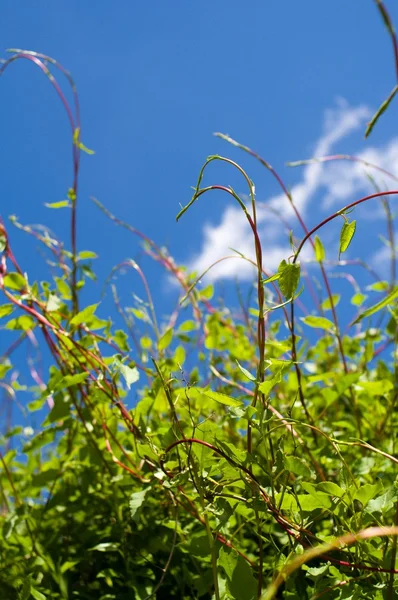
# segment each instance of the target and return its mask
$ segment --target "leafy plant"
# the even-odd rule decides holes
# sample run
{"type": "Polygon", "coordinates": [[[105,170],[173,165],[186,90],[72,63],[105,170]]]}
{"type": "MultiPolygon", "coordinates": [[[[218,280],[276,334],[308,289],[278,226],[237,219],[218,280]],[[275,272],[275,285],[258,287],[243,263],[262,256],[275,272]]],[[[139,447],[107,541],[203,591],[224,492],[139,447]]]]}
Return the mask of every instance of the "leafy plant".
{"type": "MultiPolygon", "coordinates": [[[[179,282],[182,302],[162,326],[143,270],[132,258],[117,265],[108,281],[116,309],[113,320],[105,319],[99,300],[83,305],[82,292],[96,276],[91,265],[96,253],[78,250],[76,232],[80,151],[91,152],[82,143],[76,86],[64,67],[48,56],[16,49],[1,67],[2,74],[15,60],[30,60],[47,75],[64,106],[70,122],[74,173],[67,200],[50,204],[50,210],[71,210],[70,251],[47,229],[23,225],[14,216],[10,222],[45,247],[52,269],[48,281],[31,281],[12,246],[8,228],[0,222],[0,286],[4,300],[0,312],[3,334],[13,338],[0,361],[0,382],[6,407],[18,403],[20,396],[29,397],[27,425],[22,427],[19,413],[5,425],[1,438],[0,469],[0,587],[2,599],[91,599],[204,598],[248,600],[259,598],[395,598],[397,593],[398,488],[396,478],[398,288],[395,281],[375,283],[369,292],[383,295],[378,301],[369,300],[353,277],[355,293],[351,298],[332,293],[331,271],[325,269],[326,251],[319,236],[324,226],[343,218],[337,262],[353,240],[357,222],[347,215],[360,204],[382,199],[391,225],[389,203],[398,193],[378,191],[344,206],[309,231],[285,183],[265,159],[226,135],[218,135],[258,160],[279,183],[303,230],[301,241],[292,243],[292,256],[282,261],[275,275],[264,271],[253,181],[237,163],[223,156],[210,156],[203,166],[191,201],[179,212],[178,219],[208,192],[219,189],[239,205],[253,235],[256,299],[241,304],[238,316],[213,300],[213,286],[199,288],[200,277],[175,263],[169,252],[95,202],[107,217],[142,240],[145,252],[179,282]],[[296,315],[307,278],[300,259],[305,244],[311,244],[326,296],[302,317],[296,315]],[[247,189],[250,205],[229,186],[202,184],[208,164],[221,161],[239,172],[247,189]],[[23,343],[42,349],[36,358],[46,365],[47,377],[42,380],[33,360],[27,364],[35,386],[23,387],[13,357],[23,343]],[[131,269],[138,274],[146,296],[126,305],[120,300],[115,278],[121,269],[131,269]],[[74,111],[53,74],[56,70],[65,75],[74,95],[74,111]],[[336,305],[351,311],[352,323],[343,334],[336,305]],[[134,391],[138,399],[133,409],[127,407],[127,393],[134,391]],[[39,417],[43,422],[35,431],[32,425],[39,417]]],[[[395,33],[383,2],[376,3],[397,49],[395,33]]],[[[395,273],[396,250],[391,226],[391,274],[395,273]]],[[[358,160],[355,156],[314,158],[358,160]]]]}

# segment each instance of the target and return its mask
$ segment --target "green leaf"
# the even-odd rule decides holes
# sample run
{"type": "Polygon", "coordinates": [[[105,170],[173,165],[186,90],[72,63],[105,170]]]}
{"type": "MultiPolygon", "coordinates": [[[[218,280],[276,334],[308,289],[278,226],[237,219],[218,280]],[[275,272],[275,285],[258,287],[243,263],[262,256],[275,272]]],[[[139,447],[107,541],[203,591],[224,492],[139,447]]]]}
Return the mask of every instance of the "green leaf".
{"type": "Polygon", "coordinates": [[[299,505],[303,511],[307,512],[311,512],[318,509],[329,509],[332,505],[332,500],[327,494],[319,493],[315,495],[305,494],[298,494],[297,498],[299,505]]]}
{"type": "Polygon", "coordinates": [[[332,298],[327,298],[322,302],[321,307],[324,310],[331,310],[332,308],[332,302],[334,307],[336,307],[339,303],[341,297],[340,294],[334,294],[330,297],[332,298]]]}
{"type": "Polygon", "coordinates": [[[208,556],[211,552],[208,536],[204,533],[200,533],[191,537],[190,542],[187,548],[188,552],[194,556],[199,556],[204,557],[208,556]]]}
{"type": "Polygon", "coordinates": [[[376,123],[380,117],[387,109],[389,105],[398,91],[398,85],[393,88],[393,89],[388,97],[381,105],[371,119],[368,124],[365,133],[365,139],[369,136],[373,129],[376,123]]]}
{"type": "Polygon", "coordinates": [[[319,237],[317,236],[316,235],[314,244],[315,248],[315,255],[317,262],[321,262],[325,260],[325,250],[323,245],[319,237]]]}
{"type": "Polygon", "coordinates": [[[301,320],[303,322],[307,325],[314,328],[318,328],[330,331],[333,331],[335,328],[333,322],[326,318],[317,316],[308,316],[306,317],[302,317],[301,320]]]}
{"type": "Polygon", "coordinates": [[[5,326],[6,329],[27,331],[33,329],[36,324],[34,320],[31,316],[27,315],[23,315],[13,319],[7,322],[5,326]]]}
{"type": "Polygon", "coordinates": [[[31,595],[31,583],[30,578],[26,577],[23,583],[21,588],[18,592],[18,600],[29,600],[29,599],[31,595]]]}
{"type": "Polygon", "coordinates": [[[366,484],[357,489],[354,494],[353,499],[361,502],[365,507],[368,502],[376,496],[380,490],[380,482],[375,484],[366,484]]]}
{"type": "Polygon", "coordinates": [[[277,273],[263,280],[262,283],[264,285],[270,283],[279,279],[280,275],[280,273],[277,273]]]}
{"type": "Polygon", "coordinates": [[[196,323],[195,322],[191,320],[186,320],[188,321],[184,321],[179,327],[179,332],[188,332],[192,331],[197,330],[198,327],[196,323]]]}
{"type": "Polygon", "coordinates": [[[73,139],[74,143],[79,149],[88,154],[92,155],[96,153],[92,150],[86,147],[80,140],[80,128],[76,128],[74,132],[73,139]]]}
{"type": "Polygon", "coordinates": [[[52,203],[45,203],[45,206],[49,208],[56,209],[68,207],[69,209],[71,206],[69,200],[63,200],[61,201],[60,201],[52,203]]]}
{"type": "Polygon", "coordinates": [[[300,265],[296,263],[292,264],[288,264],[284,259],[280,264],[278,268],[278,272],[279,276],[278,283],[280,289],[282,293],[286,299],[291,298],[294,294],[298,286],[300,278],[300,265]]]}
{"type": "Polygon", "coordinates": [[[97,544],[97,545],[88,549],[89,551],[110,552],[118,551],[120,550],[119,545],[118,543],[112,542],[105,542],[103,543],[97,544]]]}
{"type": "Polygon", "coordinates": [[[0,232],[0,252],[4,252],[7,246],[7,239],[4,233],[0,232]]]}
{"type": "Polygon", "coordinates": [[[374,283],[369,285],[366,289],[370,291],[370,290],[375,291],[385,291],[389,289],[389,282],[385,280],[381,280],[383,281],[378,281],[374,283]]]}
{"type": "Polygon", "coordinates": [[[296,512],[299,508],[295,497],[287,492],[283,493],[285,494],[279,493],[275,495],[275,500],[277,504],[281,509],[285,511],[296,512]]]}
{"type": "Polygon", "coordinates": [[[11,365],[5,364],[1,364],[0,362],[0,379],[3,379],[7,372],[11,369],[11,365]]]}
{"type": "Polygon", "coordinates": [[[368,392],[372,396],[385,395],[394,388],[394,384],[390,380],[386,379],[381,379],[377,381],[358,381],[357,386],[361,388],[366,392],[368,392]]]}
{"type": "Polygon", "coordinates": [[[301,459],[295,456],[286,456],[284,462],[285,468],[290,472],[298,476],[302,476],[307,478],[311,478],[312,473],[307,464],[301,459]]]}
{"type": "Polygon", "coordinates": [[[72,375],[68,375],[64,376],[61,380],[57,382],[53,390],[51,391],[57,392],[70,387],[74,385],[78,385],[82,383],[86,380],[90,373],[84,372],[72,375]]]}
{"type": "Polygon", "coordinates": [[[340,235],[339,257],[339,261],[341,254],[345,252],[348,248],[352,240],[355,233],[356,227],[356,220],[349,222],[345,219],[342,227],[340,235]]]}
{"type": "Polygon", "coordinates": [[[391,486],[386,490],[384,494],[376,498],[369,500],[366,509],[369,513],[378,512],[385,513],[389,511],[394,505],[398,497],[398,490],[396,486],[391,486]]]}
{"type": "Polygon", "coordinates": [[[18,290],[20,290],[26,288],[26,281],[24,277],[19,273],[15,272],[12,272],[7,274],[4,278],[4,286],[9,289],[18,290]]]}
{"type": "Polygon", "coordinates": [[[139,380],[139,374],[138,370],[135,366],[131,367],[123,363],[116,357],[114,360],[115,365],[118,367],[119,371],[125,380],[128,389],[130,389],[132,384],[139,380]]]}
{"type": "Polygon", "coordinates": [[[236,447],[236,445],[230,443],[216,438],[215,440],[218,447],[230,458],[236,461],[243,463],[246,458],[246,452],[236,447]]]}
{"type": "Polygon", "coordinates": [[[357,319],[353,321],[352,325],[356,324],[364,318],[368,317],[378,312],[384,308],[392,304],[398,297],[398,286],[396,286],[385,298],[371,307],[362,312],[357,318],[357,319]]]}
{"type": "Polygon", "coordinates": [[[49,483],[54,482],[60,475],[60,471],[57,469],[48,469],[38,473],[34,473],[32,476],[32,485],[35,487],[47,487],[49,483]]]}
{"type": "Polygon", "coordinates": [[[205,298],[209,300],[212,299],[212,298],[214,294],[214,286],[211,284],[206,287],[200,290],[200,295],[205,298]]]}
{"type": "Polygon", "coordinates": [[[6,540],[11,536],[18,522],[18,517],[15,513],[7,517],[7,519],[4,523],[2,530],[3,538],[6,540]]]}
{"type": "Polygon", "coordinates": [[[139,512],[145,500],[146,495],[149,489],[149,487],[141,491],[132,493],[130,497],[129,505],[131,518],[136,521],[139,515],[139,512]]]}
{"type": "Polygon", "coordinates": [[[63,279],[59,277],[55,277],[56,287],[57,285],[57,290],[62,297],[67,300],[71,299],[72,298],[72,294],[69,286],[67,282],[63,279]]]}
{"type": "Polygon", "coordinates": [[[57,311],[62,306],[62,302],[55,294],[51,292],[47,300],[46,306],[46,310],[49,312],[57,311]]]}
{"type": "Polygon", "coordinates": [[[238,367],[244,376],[251,381],[254,382],[256,381],[256,377],[249,372],[248,370],[241,366],[237,359],[236,358],[236,362],[238,366],[238,367]]]}
{"type": "Polygon", "coordinates": [[[55,437],[56,431],[53,427],[45,430],[37,434],[34,438],[30,440],[24,445],[23,450],[25,452],[30,452],[38,449],[44,446],[53,442],[55,437]]]}
{"type": "Polygon", "coordinates": [[[254,600],[257,596],[257,582],[254,577],[252,569],[244,558],[238,555],[231,579],[228,579],[228,588],[233,597],[237,600],[254,600]]]}
{"type": "Polygon", "coordinates": [[[229,580],[232,580],[233,574],[236,567],[237,563],[238,554],[228,547],[222,546],[220,549],[217,564],[223,568],[229,580]]]}
{"type": "Polygon", "coordinates": [[[128,352],[129,348],[127,340],[128,340],[128,335],[122,330],[116,330],[113,336],[113,338],[116,343],[123,352],[128,352]]]}
{"type": "Polygon", "coordinates": [[[31,594],[34,599],[35,600],[46,600],[47,597],[43,594],[34,588],[32,587],[30,591],[31,594]]]}
{"type": "Polygon", "coordinates": [[[170,344],[172,340],[173,336],[173,330],[174,329],[170,328],[165,331],[165,332],[160,338],[158,343],[158,347],[159,351],[162,351],[166,349],[170,344]]]}
{"type": "Polygon", "coordinates": [[[270,396],[269,395],[271,391],[281,380],[281,372],[278,372],[277,374],[262,382],[259,386],[259,391],[266,396],[270,396]]]}
{"type": "Polygon", "coordinates": [[[219,403],[223,404],[227,406],[235,407],[242,406],[243,402],[227,395],[222,393],[212,391],[212,390],[201,388],[191,388],[191,392],[193,391],[195,395],[202,394],[211,399],[219,403]]]}
{"type": "Polygon", "coordinates": [[[98,303],[96,304],[90,305],[78,313],[71,319],[70,324],[71,325],[73,326],[77,326],[81,324],[89,322],[91,317],[92,317],[98,305],[98,303]]]}
{"type": "Polygon", "coordinates": [[[99,318],[95,315],[93,315],[87,323],[88,328],[93,331],[101,329],[105,327],[109,324],[109,322],[105,320],[99,318]]]}
{"type": "Polygon", "coordinates": [[[70,406],[71,402],[69,397],[62,394],[56,394],[54,401],[54,405],[47,417],[47,418],[44,424],[47,425],[62,420],[70,415],[70,406]]]}
{"type": "Polygon", "coordinates": [[[16,307],[12,304],[5,304],[1,306],[0,307],[0,318],[7,316],[13,312],[15,308],[16,307]]]}
{"type": "Polygon", "coordinates": [[[321,482],[316,485],[317,490],[318,490],[331,496],[340,498],[341,497],[345,494],[345,490],[344,490],[334,482],[327,481],[325,482],[321,482]]]}
{"type": "Polygon", "coordinates": [[[79,261],[80,260],[89,259],[94,259],[98,258],[98,256],[95,252],[91,251],[80,251],[77,257],[79,261]]]}
{"type": "Polygon", "coordinates": [[[367,296],[359,292],[355,294],[354,295],[351,299],[351,304],[353,304],[355,306],[361,306],[365,300],[366,300],[367,296]]]}

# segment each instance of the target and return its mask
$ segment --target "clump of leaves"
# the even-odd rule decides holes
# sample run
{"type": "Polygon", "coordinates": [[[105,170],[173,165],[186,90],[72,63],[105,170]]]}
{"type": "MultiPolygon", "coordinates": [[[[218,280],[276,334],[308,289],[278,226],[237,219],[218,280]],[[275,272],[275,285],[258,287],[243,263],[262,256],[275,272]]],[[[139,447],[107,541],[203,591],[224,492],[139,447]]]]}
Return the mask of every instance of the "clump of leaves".
{"type": "MultiPolygon", "coordinates": [[[[293,255],[282,261],[275,275],[263,272],[263,249],[257,225],[254,184],[238,163],[217,155],[209,158],[202,169],[192,200],[179,216],[209,191],[220,188],[239,205],[253,233],[256,298],[240,304],[240,311],[230,311],[213,300],[213,287],[198,288],[199,277],[176,264],[167,251],[96,203],[110,219],[142,239],[145,251],[181,285],[181,303],[162,327],[144,272],[134,260],[123,261],[113,271],[110,283],[115,309],[114,320],[104,319],[99,299],[83,307],[80,292],[95,276],[92,266],[95,253],[76,249],[77,187],[81,151],[87,151],[80,138],[81,125],[48,65],[66,76],[77,98],[75,84],[63,66],[43,54],[18,50],[2,65],[2,71],[15,60],[28,59],[44,71],[56,89],[70,117],[75,176],[66,201],[50,204],[51,210],[71,210],[70,251],[48,229],[25,226],[13,218],[12,223],[43,244],[51,258],[52,276],[45,282],[30,281],[4,224],[0,224],[0,286],[4,299],[0,312],[3,331],[14,339],[0,361],[0,385],[4,393],[4,409],[19,403],[20,396],[29,394],[25,427],[19,411],[2,428],[0,459],[0,586],[2,599],[110,599],[187,598],[252,600],[258,598],[393,598],[397,592],[398,487],[396,482],[397,322],[396,281],[374,283],[369,291],[380,296],[370,303],[355,279],[352,298],[332,293],[330,271],[325,269],[326,251],[319,236],[325,224],[343,219],[338,255],[348,250],[357,224],[347,215],[359,204],[381,198],[387,203],[397,192],[377,192],[340,209],[309,231],[283,181],[265,159],[227,136],[221,137],[253,156],[278,180],[303,229],[301,242],[292,242],[293,255]],[[229,186],[201,185],[208,163],[221,160],[240,172],[249,192],[250,206],[229,186]],[[324,284],[325,298],[311,311],[300,254],[305,244],[310,244],[324,284]],[[122,268],[136,271],[146,295],[126,304],[120,299],[115,277],[122,268]],[[18,349],[25,344],[42,349],[27,365],[35,385],[25,388],[18,380],[18,349]],[[343,334],[336,308],[345,304],[352,317],[352,326],[343,334]],[[311,313],[297,318],[302,297],[311,313]],[[44,363],[48,377],[41,379],[36,361],[44,363]],[[139,399],[131,409],[131,394],[139,399]]],[[[397,258],[392,238],[392,262],[397,258]]]]}

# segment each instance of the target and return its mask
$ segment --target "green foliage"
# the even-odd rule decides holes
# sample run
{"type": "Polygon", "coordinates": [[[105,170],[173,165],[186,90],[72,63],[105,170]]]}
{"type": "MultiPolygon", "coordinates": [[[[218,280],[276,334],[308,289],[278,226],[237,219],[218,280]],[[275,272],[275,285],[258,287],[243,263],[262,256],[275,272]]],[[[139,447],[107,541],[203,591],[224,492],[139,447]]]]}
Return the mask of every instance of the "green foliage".
{"type": "MultiPolygon", "coordinates": [[[[144,250],[178,280],[182,290],[179,308],[169,319],[157,314],[144,273],[134,260],[124,261],[140,275],[131,307],[120,300],[115,282],[111,287],[116,309],[112,319],[106,319],[101,301],[84,305],[81,289],[96,278],[90,261],[98,256],[90,251],[67,250],[50,236],[12,220],[12,224],[35,238],[50,255],[51,277],[32,283],[11,247],[6,229],[0,224],[0,251],[4,253],[0,281],[3,302],[0,308],[0,324],[11,344],[0,360],[0,383],[6,401],[25,407],[15,422],[6,422],[0,437],[0,595],[2,600],[87,599],[111,600],[178,599],[252,600],[260,598],[394,598],[398,593],[396,536],[398,532],[397,441],[397,289],[395,281],[379,282],[366,290],[383,294],[382,300],[357,313],[368,298],[355,281],[353,296],[332,293],[324,267],[325,249],[319,236],[313,238],[316,266],[324,278],[326,293],[312,309],[307,301],[305,317],[297,316],[301,268],[297,258],[311,234],[304,228],[304,239],[271,277],[263,278],[261,238],[256,227],[254,185],[244,170],[232,160],[212,155],[202,168],[193,198],[179,213],[178,219],[214,186],[200,187],[206,165],[220,160],[239,172],[248,187],[252,213],[232,188],[222,188],[238,203],[253,232],[257,296],[236,312],[215,301],[213,285],[199,289],[197,274],[190,274],[145,235],[144,250]],[[42,382],[33,358],[22,375],[14,352],[25,343],[41,348],[45,374],[42,382]],[[336,308],[351,312],[354,326],[342,334],[336,308]],[[35,383],[30,387],[20,382],[29,380],[29,369],[35,383]],[[136,296],[142,283],[146,298],[136,296]]],[[[346,206],[314,229],[342,215],[344,220],[338,254],[347,251],[356,229],[356,221],[348,222],[346,206]]],[[[79,150],[91,153],[81,142],[78,118],[71,131],[77,178],[79,150]]],[[[50,208],[70,207],[73,225],[77,202],[76,186],[68,190],[68,201],[51,203],[50,208]]],[[[57,61],[39,54],[24,52],[39,61],[52,82],[54,78],[45,64],[58,69],[57,61]]],[[[222,138],[252,155],[274,174],[269,164],[248,148],[223,135],[222,138]]],[[[134,229],[97,204],[112,221],[137,235],[134,229]]],[[[383,4],[380,9],[391,34],[395,36],[383,4]]],[[[287,199],[294,207],[294,198],[286,191],[287,199]]],[[[392,243],[392,265],[397,257],[392,243]]]]}

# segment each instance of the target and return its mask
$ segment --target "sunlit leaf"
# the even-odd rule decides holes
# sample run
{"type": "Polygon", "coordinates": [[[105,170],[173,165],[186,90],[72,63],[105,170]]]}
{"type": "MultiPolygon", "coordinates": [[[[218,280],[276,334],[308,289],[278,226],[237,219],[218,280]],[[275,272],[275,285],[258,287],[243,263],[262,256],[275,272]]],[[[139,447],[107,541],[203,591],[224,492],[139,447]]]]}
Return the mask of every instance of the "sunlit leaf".
{"type": "Polygon", "coordinates": [[[144,489],[144,490],[137,492],[131,494],[129,504],[131,517],[134,521],[138,517],[140,508],[141,508],[144,502],[149,488],[144,489]]]}
{"type": "Polygon", "coordinates": [[[351,303],[355,306],[361,306],[365,300],[366,300],[367,296],[359,292],[355,294],[354,295],[351,299],[351,303]]]}
{"type": "Polygon", "coordinates": [[[315,235],[314,247],[315,245],[315,256],[317,261],[320,262],[324,261],[326,256],[324,247],[319,237],[315,235]]]}
{"type": "Polygon", "coordinates": [[[300,266],[298,263],[290,264],[283,260],[280,264],[278,270],[279,277],[278,282],[279,287],[282,293],[286,299],[291,298],[294,294],[298,286],[300,278],[300,266]]]}
{"type": "Polygon", "coordinates": [[[340,294],[333,294],[332,296],[325,299],[321,304],[321,308],[324,310],[328,310],[332,309],[332,303],[335,308],[339,303],[341,297],[340,294]]]}
{"type": "Polygon", "coordinates": [[[95,311],[98,306],[98,304],[93,304],[88,306],[78,313],[71,319],[70,324],[70,325],[75,326],[77,326],[81,324],[89,322],[95,311]]]}
{"type": "Polygon", "coordinates": [[[372,315],[376,313],[390,305],[394,303],[398,297],[398,286],[396,286],[385,298],[371,307],[370,307],[364,311],[354,320],[352,324],[356,324],[363,319],[372,315]]]}
{"type": "Polygon", "coordinates": [[[83,373],[79,373],[72,375],[67,375],[61,378],[61,379],[55,386],[52,391],[56,392],[85,382],[89,375],[90,374],[86,372],[81,372],[83,373]]]}
{"type": "Polygon", "coordinates": [[[0,306],[0,318],[4,317],[9,315],[14,311],[15,307],[13,304],[5,304],[0,306]]]}
{"type": "Polygon", "coordinates": [[[7,245],[7,239],[4,233],[0,232],[0,252],[2,252],[6,249],[7,245]]]}
{"type": "Polygon", "coordinates": [[[3,379],[8,371],[12,368],[11,365],[7,364],[1,364],[0,362],[0,379],[3,379]]]}
{"type": "Polygon", "coordinates": [[[213,391],[209,389],[193,388],[194,394],[202,394],[213,400],[217,402],[225,405],[235,407],[240,406],[244,403],[240,400],[238,400],[227,395],[222,393],[213,391]]]}
{"type": "Polygon", "coordinates": [[[160,337],[158,344],[159,351],[162,351],[166,349],[170,344],[172,340],[173,336],[173,331],[171,328],[166,330],[164,334],[160,337]]]}
{"type": "Polygon", "coordinates": [[[340,234],[339,257],[340,258],[341,254],[345,252],[349,247],[355,233],[356,229],[356,221],[349,222],[345,219],[340,234]]]}
{"type": "Polygon", "coordinates": [[[12,272],[7,274],[4,278],[4,286],[9,289],[16,290],[20,290],[25,288],[26,286],[26,281],[24,277],[20,273],[14,272],[12,272]]]}
{"type": "Polygon", "coordinates": [[[53,293],[50,293],[47,301],[46,308],[47,312],[51,312],[59,310],[62,305],[62,301],[53,293]]]}
{"type": "Polygon", "coordinates": [[[22,315],[7,322],[5,326],[6,329],[27,331],[32,329],[36,326],[36,322],[31,316],[27,315],[22,315]]]}
{"type": "Polygon", "coordinates": [[[98,256],[95,252],[91,251],[80,251],[77,258],[80,260],[87,259],[94,259],[98,258],[98,256]]]}
{"type": "Polygon", "coordinates": [[[256,377],[253,375],[246,369],[241,365],[240,364],[238,360],[236,360],[236,362],[240,370],[245,377],[251,381],[254,382],[256,381],[256,377]]]}
{"type": "Polygon", "coordinates": [[[139,380],[139,373],[138,369],[134,366],[130,367],[129,365],[123,363],[119,358],[115,357],[114,359],[114,363],[117,368],[125,380],[128,389],[130,389],[132,384],[139,380]]]}
{"type": "Polygon", "coordinates": [[[45,203],[45,206],[49,208],[56,209],[68,207],[69,209],[71,206],[69,200],[63,200],[61,201],[60,201],[52,203],[45,203]]]}
{"type": "Polygon", "coordinates": [[[323,317],[315,316],[309,315],[311,316],[303,317],[302,316],[301,321],[307,325],[314,328],[318,328],[330,331],[333,331],[335,328],[334,323],[328,319],[323,317]]]}
{"type": "Polygon", "coordinates": [[[367,125],[365,133],[365,138],[369,136],[373,129],[376,123],[380,117],[387,109],[398,91],[398,85],[393,88],[393,89],[388,97],[380,106],[367,125]]]}
{"type": "Polygon", "coordinates": [[[80,140],[80,128],[76,128],[74,132],[73,139],[74,143],[79,149],[88,154],[92,155],[96,153],[92,150],[86,147],[80,140]]]}

